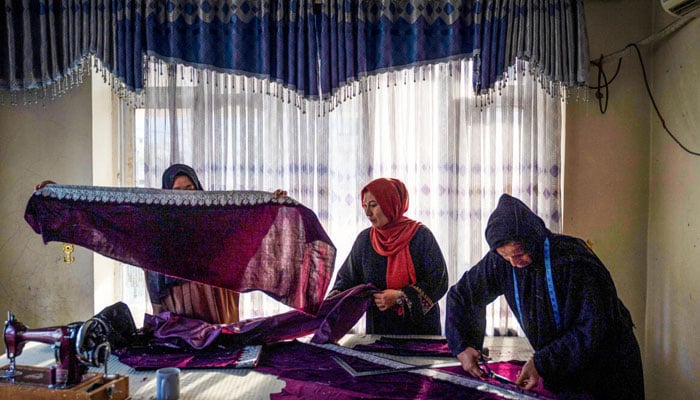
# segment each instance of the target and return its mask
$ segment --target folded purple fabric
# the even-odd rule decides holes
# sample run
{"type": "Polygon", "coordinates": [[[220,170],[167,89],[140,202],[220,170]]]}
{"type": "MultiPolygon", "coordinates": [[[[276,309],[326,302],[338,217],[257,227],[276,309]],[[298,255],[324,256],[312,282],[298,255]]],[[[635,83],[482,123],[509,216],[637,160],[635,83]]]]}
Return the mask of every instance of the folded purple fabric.
{"type": "Polygon", "coordinates": [[[362,316],[372,300],[372,293],[377,290],[371,285],[359,285],[343,292],[323,302],[316,316],[294,310],[270,317],[245,320],[232,324],[216,325],[166,312],[156,315],[146,315],[141,335],[133,340],[130,347],[115,350],[115,353],[123,363],[138,369],[149,369],[154,367],[177,366],[184,368],[225,368],[230,366],[230,352],[254,344],[264,345],[297,338],[315,333],[311,340],[315,343],[333,343],[343,337],[362,316]],[[217,361],[217,352],[221,352],[222,362],[217,361]]]}
{"type": "Polygon", "coordinates": [[[145,330],[152,331],[155,338],[167,342],[173,339],[186,343],[190,348],[201,349],[210,345],[217,339],[239,344],[268,344],[297,338],[315,333],[311,340],[315,343],[324,343],[335,342],[344,336],[364,314],[372,299],[372,293],[377,290],[370,284],[356,286],[324,301],[321,305],[318,314],[314,316],[294,310],[269,317],[250,319],[231,324],[213,325],[200,320],[191,319],[166,312],[156,316],[146,315],[144,326],[145,330]]]}
{"type": "Polygon", "coordinates": [[[240,292],[259,290],[295,309],[312,314],[318,311],[333,273],[336,249],[313,212],[290,198],[273,199],[273,193],[249,191],[218,192],[55,185],[51,184],[33,193],[26,207],[25,220],[46,242],[61,241],[78,245],[119,261],[171,276],[199,282],[240,292]]]}

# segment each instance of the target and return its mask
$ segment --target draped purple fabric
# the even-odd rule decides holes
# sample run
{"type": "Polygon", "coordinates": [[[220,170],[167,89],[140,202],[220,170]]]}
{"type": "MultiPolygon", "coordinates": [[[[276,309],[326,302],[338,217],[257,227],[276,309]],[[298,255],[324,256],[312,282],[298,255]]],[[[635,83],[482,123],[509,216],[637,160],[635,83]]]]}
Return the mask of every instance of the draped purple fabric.
{"type": "Polygon", "coordinates": [[[119,261],[163,274],[242,292],[260,290],[286,305],[306,313],[315,314],[323,300],[333,272],[336,249],[313,212],[290,198],[273,199],[272,193],[251,191],[229,192],[174,191],[157,189],[48,185],[33,194],[27,204],[25,219],[36,232],[42,235],[44,242],[61,241],[76,244],[119,261]]]}
{"type": "Polygon", "coordinates": [[[231,324],[214,325],[201,321],[180,316],[166,312],[156,316],[146,315],[144,329],[152,332],[155,338],[165,343],[170,341],[173,346],[178,344],[196,349],[204,349],[216,340],[239,345],[254,344],[269,344],[297,338],[315,333],[311,341],[315,343],[334,343],[345,335],[364,314],[372,299],[372,293],[377,290],[371,285],[358,285],[324,301],[316,316],[294,310],[269,317],[250,319],[231,324]]]}
{"type": "Polygon", "coordinates": [[[315,333],[311,340],[315,343],[334,343],[350,330],[365,312],[372,299],[372,293],[377,290],[372,285],[360,285],[349,289],[323,302],[316,317],[294,310],[274,316],[241,321],[233,324],[216,325],[166,312],[156,315],[146,315],[142,335],[133,340],[129,347],[114,350],[122,362],[136,369],[155,369],[163,367],[198,368],[224,368],[233,366],[238,360],[236,351],[240,350],[245,346],[255,344],[265,345],[293,339],[315,333]]]}

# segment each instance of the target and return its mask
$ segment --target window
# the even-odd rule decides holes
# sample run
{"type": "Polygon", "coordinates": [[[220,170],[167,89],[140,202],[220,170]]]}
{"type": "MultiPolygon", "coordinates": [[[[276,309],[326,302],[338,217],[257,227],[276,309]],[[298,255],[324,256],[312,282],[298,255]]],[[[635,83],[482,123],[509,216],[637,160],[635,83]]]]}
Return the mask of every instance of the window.
{"type": "MultiPolygon", "coordinates": [[[[384,73],[352,84],[330,100],[325,109],[297,98],[295,94],[256,78],[233,76],[179,66],[166,74],[149,74],[144,105],[134,108],[122,105],[120,142],[124,150],[122,166],[123,186],[160,187],[160,174],[170,163],[181,162],[195,167],[206,190],[287,190],[290,196],[314,210],[337,247],[336,270],[342,265],[357,234],[369,225],[360,208],[359,191],[370,179],[388,175],[403,180],[410,191],[409,217],[421,221],[433,231],[446,258],[451,285],[488,250],[483,235],[486,221],[501,193],[506,192],[521,198],[542,216],[553,231],[559,230],[561,176],[551,171],[561,171],[562,101],[546,93],[531,77],[514,70],[498,91],[486,97],[475,96],[471,88],[471,64],[466,60],[384,73]]],[[[261,293],[242,294],[241,319],[284,312],[286,308],[261,293]]],[[[504,300],[498,300],[490,306],[487,333],[520,331],[504,300]]],[[[146,301],[142,271],[125,266],[121,292],[128,304],[146,301]]],[[[150,71],[159,71],[158,65],[151,65],[150,71]]],[[[444,298],[440,303],[444,319],[444,298]]]]}

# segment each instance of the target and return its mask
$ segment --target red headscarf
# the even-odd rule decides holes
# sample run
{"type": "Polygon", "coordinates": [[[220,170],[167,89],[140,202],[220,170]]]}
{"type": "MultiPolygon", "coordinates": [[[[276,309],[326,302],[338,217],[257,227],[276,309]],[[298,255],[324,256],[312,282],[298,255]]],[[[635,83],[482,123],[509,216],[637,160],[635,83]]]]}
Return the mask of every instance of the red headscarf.
{"type": "Polygon", "coordinates": [[[400,180],[392,178],[379,178],[367,184],[361,191],[361,195],[363,202],[365,192],[371,192],[388,220],[387,224],[380,228],[371,227],[370,232],[370,237],[373,248],[378,254],[388,257],[386,274],[387,288],[392,289],[400,289],[408,285],[416,283],[416,274],[409,248],[410,241],[422,223],[408,218],[403,215],[408,209],[408,193],[406,187],[400,180]]]}

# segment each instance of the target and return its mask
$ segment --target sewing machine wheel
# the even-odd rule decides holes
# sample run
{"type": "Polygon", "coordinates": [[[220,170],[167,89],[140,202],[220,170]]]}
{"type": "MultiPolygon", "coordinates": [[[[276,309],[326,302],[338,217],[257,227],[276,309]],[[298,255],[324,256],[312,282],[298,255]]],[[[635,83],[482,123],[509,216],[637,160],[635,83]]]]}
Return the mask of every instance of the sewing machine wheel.
{"type": "Polygon", "coordinates": [[[89,366],[100,367],[107,364],[111,351],[110,345],[108,340],[109,328],[105,322],[96,318],[91,318],[82,324],[78,331],[76,342],[76,348],[78,359],[89,366]]]}

